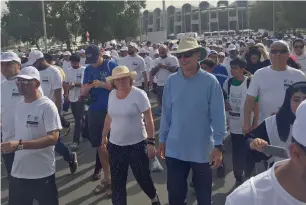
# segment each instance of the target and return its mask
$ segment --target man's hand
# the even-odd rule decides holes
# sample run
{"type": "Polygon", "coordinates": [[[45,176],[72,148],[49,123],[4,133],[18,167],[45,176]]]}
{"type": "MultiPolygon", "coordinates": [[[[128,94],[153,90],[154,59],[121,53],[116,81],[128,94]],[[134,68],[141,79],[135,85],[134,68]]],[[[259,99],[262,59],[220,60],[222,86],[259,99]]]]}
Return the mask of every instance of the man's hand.
{"type": "Polygon", "coordinates": [[[159,146],[158,152],[161,158],[161,159],[165,160],[165,151],[166,147],[165,143],[160,143],[159,146]]]}
{"type": "Polygon", "coordinates": [[[92,84],[94,88],[101,88],[103,86],[103,82],[98,80],[94,80],[92,84]]]}
{"type": "Polygon", "coordinates": [[[1,143],[1,149],[2,153],[11,153],[17,150],[18,144],[19,146],[19,141],[9,141],[11,142],[7,142],[1,143]]]}
{"type": "Polygon", "coordinates": [[[70,90],[74,88],[76,86],[74,84],[70,83],[69,82],[68,89],[70,90]]]}
{"type": "Polygon", "coordinates": [[[230,104],[227,100],[225,103],[225,111],[231,111],[232,109],[230,104]]]}
{"type": "Polygon", "coordinates": [[[211,168],[216,169],[222,164],[223,156],[223,155],[220,149],[216,148],[215,147],[212,151],[210,158],[210,164],[211,168]]]}
{"type": "Polygon", "coordinates": [[[254,139],[250,144],[250,148],[253,150],[257,150],[256,151],[262,152],[264,147],[268,145],[268,141],[267,143],[266,141],[259,138],[254,139]]]}

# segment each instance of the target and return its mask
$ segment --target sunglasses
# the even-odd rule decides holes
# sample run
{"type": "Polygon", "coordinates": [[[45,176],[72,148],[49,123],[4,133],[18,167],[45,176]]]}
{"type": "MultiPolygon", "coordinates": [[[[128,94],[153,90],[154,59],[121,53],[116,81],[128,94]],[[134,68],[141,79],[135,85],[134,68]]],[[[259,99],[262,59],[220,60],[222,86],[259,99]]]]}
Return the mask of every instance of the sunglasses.
{"type": "Polygon", "coordinates": [[[293,47],[296,49],[298,48],[303,49],[304,47],[304,45],[297,45],[293,47]]]}
{"type": "Polygon", "coordinates": [[[188,58],[189,58],[193,56],[194,52],[192,51],[188,51],[190,52],[187,52],[176,54],[176,57],[179,59],[183,58],[181,57],[188,58]]]}
{"type": "Polygon", "coordinates": [[[286,49],[283,49],[279,50],[271,50],[270,53],[273,54],[278,54],[276,53],[284,54],[288,53],[288,50],[286,49]]]}
{"type": "Polygon", "coordinates": [[[32,80],[18,80],[17,79],[16,84],[21,85],[27,85],[31,84],[32,80]]]}

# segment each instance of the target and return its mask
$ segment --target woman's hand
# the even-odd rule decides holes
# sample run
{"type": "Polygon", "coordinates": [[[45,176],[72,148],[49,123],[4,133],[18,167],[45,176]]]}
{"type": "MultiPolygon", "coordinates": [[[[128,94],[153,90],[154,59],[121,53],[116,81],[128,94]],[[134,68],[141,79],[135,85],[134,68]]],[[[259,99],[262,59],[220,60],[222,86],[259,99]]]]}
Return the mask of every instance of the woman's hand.
{"type": "Polygon", "coordinates": [[[148,158],[151,159],[153,159],[154,158],[156,154],[156,150],[154,145],[148,144],[147,147],[148,158]]]}
{"type": "Polygon", "coordinates": [[[102,145],[103,149],[107,150],[108,140],[106,134],[104,137],[103,135],[102,141],[102,145]]]}
{"type": "Polygon", "coordinates": [[[268,141],[267,143],[265,140],[258,138],[254,139],[250,144],[250,148],[253,150],[257,150],[256,151],[262,152],[264,147],[268,145],[268,141]]]}

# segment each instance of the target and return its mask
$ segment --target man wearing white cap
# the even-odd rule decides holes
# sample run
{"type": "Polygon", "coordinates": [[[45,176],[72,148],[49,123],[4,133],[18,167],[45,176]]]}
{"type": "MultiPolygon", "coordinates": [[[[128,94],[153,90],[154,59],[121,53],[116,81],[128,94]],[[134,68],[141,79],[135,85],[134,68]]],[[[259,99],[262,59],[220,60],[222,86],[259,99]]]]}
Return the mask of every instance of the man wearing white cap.
{"type": "MultiPolygon", "coordinates": [[[[14,120],[13,116],[15,111],[16,105],[22,98],[18,91],[15,78],[14,81],[12,78],[19,74],[21,61],[17,54],[13,52],[5,52],[1,54],[1,73],[5,79],[1,84],[1,142],[7,142],[14,139],[14,126],[13,124],[14,120]]],[[[10,174],[12,166],[14,159],[14,152],[10,153],[2,153],[4,163],[8,174],[10,174]]]]}
{"type": "Polygon", "coordinates": [[[4,153],[10,153],[15,152],[14,162],[12,167],[9,192],[9,205],[32,204],[35,198],[39,204],[54,205],[58,205],[58,195],[55,178],[55,161],[54,146],[57,142],[59,137],[59,132],[62,128],[59,114],[55,105],[51,100],[41,94],[39,90],[40,82],[40,75],[37,69],[31,66],[22,69],[16,77],[17,79],[16,83],[18,88],[19,94],[23,96],[24,100],[19,101],[15,108],[14,123],[14,128],[15,138],[7,142],[1,143],[1,151],[4,153]]]}
{"type": "Polygon", "coordinates": [[[226,67],[227,71],[229,77],[232,77],[231,73],[230,60],[231,62],[234,58],[238,57],[238,52],[237,47],[233,44],[232,44],[228,46],[227,51],[229,54],[229,56],[225,58],[222,65],[226,67]]]}
{"type": "Polygon", "coordinates": [[[87,64],[85,64],[86,56],[85,51],[86,50],[82,49],[79,51],[79,55],[81,59],[80,61],[80,65],[86,67],[87,67],[87,64]]]}
{"type": "Polygon", "coordinates": [[[292,142],[289,148],[291,159],[275,163],[273,167],[265,172],[254,177],[244,183],[228,196],[226,201],[226,205],[234,205],[238,204],[259,205],[299,205],[306,204],[306,197],[305,193],[306,187],[306,128],[305,124],[306,120],[306,101],[303,101],[298,108],[296,112],[296,118],[293,127],[292,133],[293,137],[292,142]]]}
{"type": "Polygon", "coordinates": [[[128,55],[128,48],[125,46],[123,46],[120,50],[120,56],[119,60],[120,60],[128,55]]]}
{"type": "Polygon", "coordinates": [[[63,53],[63,63],[62,67],[66,75],[68,71],[68,69],[70,69],[71,65],[70,60],[69,62],[70,55],[71,57],[71,53],[70,51],[66,51],[64,52],[63,53]]]}
{"type": "MultiPolygon", "coordinates": [[[[59,114],[61,114],[62,102],[63,98],[62,91],[62,87],[63,81],[62,76],[59,70],[55,67],[47,63],[42,52],[40,51],[32,51],[29,55],[29,59],[28,64],[34,66],[39,71],[41,82],[40,84],[42,88],[44,95],[54,102],[57,107],[59,114]]],[[[58,143],[55,148],[58,153],[69,163],[71,173],[75,172],[78,166],[76,153],[72,153],[59,139],[58,143]]],[[[65,126],[65,122],[62,116],[63,125],[65,126]]]]}
{"type": "Polygon", "coordinates": [[[123,65],[128,67],[130,71],[135,71],[137,72],[137,76],[135,79],[135,86],[139,88],[143,89],[146,91],[148,91],[148,81],[146,71],[146,65],[144,59],[138,55],[136,53],[138,49],[137,48],[137,44],[132,42],[131,42],[128,47],[128,55],[120,60],[118,64],[119,65],[123,65]],[[144,79],[144,88],[142,85],[142,79],[144,79]]]}
{"type": "Polygon", "coordinates": [[[144,48],[141,48],[139,51],[139,55],[144,59],[146,67],[146,71],[148,82],[149,84],[150,82],[150,73],[154,65],[154,63],[153,59],[149,56],[148,57],[149,51],[144,48]]]}

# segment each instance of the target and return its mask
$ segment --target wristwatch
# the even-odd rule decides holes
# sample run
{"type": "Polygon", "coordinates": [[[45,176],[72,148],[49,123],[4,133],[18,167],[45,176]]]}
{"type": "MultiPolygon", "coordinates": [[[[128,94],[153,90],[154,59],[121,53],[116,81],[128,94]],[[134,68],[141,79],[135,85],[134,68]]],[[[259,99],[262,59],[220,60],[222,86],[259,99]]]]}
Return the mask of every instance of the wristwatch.
{"type": "Polygon", "coordinates": [[[22,139],[21,140],[20,138],[19,143],[17,147],[17,152],[19,150],[23,150],[23,146],[22,139]]]}
{"type": "Polygon", "coordinates": [[[224,145],[222,144],[219,145],[215,145],[214,148],[216,148],[220,150],[222,152],[226,151],[224,149],[224,145]]]}

